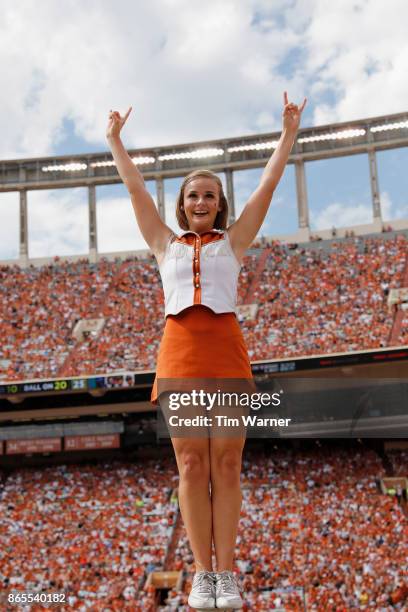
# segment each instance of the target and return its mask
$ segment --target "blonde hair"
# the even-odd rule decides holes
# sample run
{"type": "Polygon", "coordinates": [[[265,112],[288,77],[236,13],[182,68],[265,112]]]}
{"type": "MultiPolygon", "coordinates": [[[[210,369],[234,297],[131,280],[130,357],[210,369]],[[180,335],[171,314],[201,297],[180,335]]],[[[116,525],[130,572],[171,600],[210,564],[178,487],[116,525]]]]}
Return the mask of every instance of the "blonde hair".
{"type": "Polygon", "coordinates": [[[219,190],[219,202],[221,206],[221,210],[217,214],[214,223],[214,229],[226,229],[228,218],[228,203],[224,193],[222,183],[219,177],[211,171],[203,169],[204,170],[196,170],[190,173],[185,177],[181,186],[179,194],[176,201],[176,218],[181,229],[185,230],[189,229],[188,221],[183,207],[184,201],[184,194],[187,184],[194,179],[199,177],[212,179],[217,183],[219,190]]]}

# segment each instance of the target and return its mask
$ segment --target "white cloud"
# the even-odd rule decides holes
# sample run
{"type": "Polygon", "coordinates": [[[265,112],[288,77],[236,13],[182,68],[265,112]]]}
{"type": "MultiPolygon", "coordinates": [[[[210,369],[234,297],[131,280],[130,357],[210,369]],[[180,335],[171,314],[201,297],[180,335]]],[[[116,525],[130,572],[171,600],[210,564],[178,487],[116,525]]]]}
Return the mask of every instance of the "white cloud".
{"type": "MultiPolygon", "coordinates": [[[[89,227],[88,196],[86,188],[30,191],[27,197],[28,227],[28,245],[29,257],[51,257],[58,255],[89,254],[89,227]]],[[[97,192],[97,235],[99,252],[124,251],[133,251],[148,248],[139,230],[129,196],[105,196],[97,192]]],[[[16,259],[19,255],[19,199],[16,193],[0,194],[0,260],[16,259]]],[[[154,187],[149,180],[147,188],[156,202],[154,187]]]]}
{"type": "Polygon", "coordinates": [[[125,111],[130,104],[134,109],[124,130],[124,138],[128,147],[156,145],[281,129],[282,90],[287,89],[291,98],[299,102],[308,94],[309,104],[306,114],[315,123],[338,121],[404,110],[408,93],[406,74],[408,47],[405,24],[408,18],[408,4],[403,0],[393,0],[393,11],[381,0],[339,0],[329,4],[324,0],[304,0],[271,2],[267,0],[228,0],[204,4],[195,0],[153,0],[146,4],[123,0],[114,4],[108,0],[91,0],[84,5],[77,0],[56,3],[52,0],[13,2],[3,2],[0,35],[3,87],[7,94],[0,100],[1,156],[7,158],[50,154],[63,137],[64,118],[73,120],[77,135],[89,143],[91,149],[106,148],[104,136],[107,114],[111,107],[125,111]],[[295,50],[299,51],[289,79],[285,72],[285,58],[295,50]]]}
{"type": "Polygon", "coordinates": [[[132,205],[129,197],[117,198],[98,198],[97,211],[98,251],[101,252],[130,251],[143,249],[147,249],[148,247],[138,227],[132,205]]]}
{"type": "Polygon", "coordinates": [[[406,35],[406,25],[408,18],[408,5],[405,0],[394,0],[390,6],[380,0],[340,0],[328,3],[324,0],[308,1],[299,0],[290,11],[292,16],[301,5],[310,7],[310,22],[304,33],[305,57],[305,70],[315,98],[314,120],[315,124],[350,120],[404,111],[408,94],[408,81],[406,77],[406,68],[408,61],[408,41],[406,35]],[[325,100],[319,101],[319,95],[325,90],[331,93],[336,102],[328,104],[325,100]]]}
{"type": "Polygon", "coordinates": [[[311,222],[312,229],[329,229],[333,227],[338,227],[365,224],[372,222],[372,207],[363,204],[347,205],[337,202],[330,204],[325,208],[319,212],[311,222]]]}
{"type": "Polygon", "coordinates": [[[5,259],[16,259],[19,255],[19,195],[15,192],[5,192],[0,194],[0,260],[5,259]]]}
{"type": "MultiPolygon", "coordinates": [[[[0,146],[2,157],[23,157],[49,154],[64,135],[62,129],[64,119],[71,119],[79,136],[90,143],[90,149],[106,147],[104,135],[109,108],[114,108],[124,112],[130,104],[134,110],[124,131],[127,146],[131,147],[163,144],[247,133],[258,129],[258,115],[264,129],[281,129],[282,91],[289,86],[287,80],[276,68],[298,38],[295,33],[271,27],[265,32],[251,25],[255,6],[250,0],[238,3],[231,0],[204,4],[189,0],[141,3],[124,0],[114,5],[107,0],[84,4],[73,0],[56,4],[51,0],[5,3],[3,26],[0,30],[0,49],[2,56],[2,80],[8,95],[1,100],[0,126],[3,136],[0,146]],[[270,114],[270,126],[265,120],[265,110],[270,114]]],[[[304,84],[297,76],[289,91],[303,90],[304,84]]]]}
{"type": "Polygon", "coordinates": [[[29,257],[51,257],[57,255],[86,254],[89,250],[88,233],[88,203],[87,192],[85,188],[74,188],[76,189],[45,190],[32,191],[28,193],[27,199],[28,227],[28,245],[29,257]]]}
{"type": "MultiPolygon", "coordinates": [[[[86,4],[73,0],[57,3],[52,0],[4,1],[0,29],[1,76],[4,94],[0,100],[0,154],[3,159],[51,154],[66,137],[66,124],[73,125],[77,136],[89,144],[89,150],[108,149],[104,135],[109,108],[125,111],[130,104],[134,108],[122,135],[127,148],[184,142],[275,130],[281,128],[282,92],[287,89],[290,99],[300,103],[305,95],[309,98],[302,126],[341,121],[405,110],[408,96],[406,24],[408,20],[408,5],[405,0],[393,0],[392,9],[381,0],[273,0],[222,0],[208,4],[193,0],[152,0],[148,3],[125,0],[89,0],[86,4]]],[[[29,203],[40,198],[30,239],[30,254],[88,252],[87,200],[72,195],[29,194],[29,203]]],[[[101,206],[98,216],[104,250],[117,250],[117,244],[136,249],[142,243],[128,199],[112,198],[101,206]]],[[[334,201],[320,213],[315,224],[321,226],[368,222],[373,214],[369,205],[346,206],[334,201]]],[[[2,256],[18,251],[18,246],[11,246],[10,226],[16,227],[15,217],[2,211],[8,230],[0,230],[2,256]]],[[[393,206],[384,199],[383,217],[408,216],[408,206],[393,206]]],[[[252,185],[237,182],[236,202],[243,200],[252,185]]]]}
{"type": "MultiPolygon", "coordinates": [[[[83,188],[48,191],[42,191],[30,192],[28,202],[28,218],[29,252],[30,257],[42,257],[58,255],[87,254],[89,250],[89,226],[87,189],[83,188]]],[[[97,222],[98,248],[100,252],[135,250],[147,248],[136,222],[134,212],[129,197],[102,197],[97,197],[97,222]]]]}
{"type": "MultiPolygon", "coordinates": [[[[338,202],[333,202],[317,213],[311,224],[313,230],[331,229],[333,226],[338,228],[356,225],[372,223],[373,219],[373,210],[371,205],[360,203],[350,204],[346,204],[338,202]]],[[[384,221],[406,217],[408,216],[408,205],[397,207],[393,204],[389,194],[385,191],[380,194],[382,220],[384,221]]]]}
{"type": "Polygon", "coordinates": [[[384,220],[388,220],[408,218],[408,200],[405,204],[397,205],[393,204],[391,198],[385,190],[383,193],[382,191],[380,197],[381,201],[382,217],[384,220]]]}
{"type": "Polygon", "coordinates": [[[257,187],[262,173],[262,169],[249,169],[251,170],[236,171],[233,173],[234,197],[236,217],[239,216],[250,196],[257,187]]]}

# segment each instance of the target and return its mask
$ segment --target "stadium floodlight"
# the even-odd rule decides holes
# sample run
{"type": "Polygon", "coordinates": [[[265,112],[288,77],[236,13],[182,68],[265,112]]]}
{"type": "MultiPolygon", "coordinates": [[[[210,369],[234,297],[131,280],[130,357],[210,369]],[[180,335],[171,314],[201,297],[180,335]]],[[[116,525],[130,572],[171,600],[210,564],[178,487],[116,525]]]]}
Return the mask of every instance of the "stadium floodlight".
{"type": "Polygon", "coordinates": [[[114,166],[116,165],[114,161],[112,160],[108,160],[106,161],[100,161],[91,163],[91,167],[105,167],[114,166]]]}
{"type": "Polygon", "coordinates": [[[143,156],[139,156],[137,157],[132,157],[132,160],[135,165],[140,165],[153,163],[156,161],[155,157],[143,156]]]}
{"type": "Polygon", "coordinates": [[[58,165],[53,165],[41,167],[43,172],[69,172],[85,170],[88,167],[86,163],[81,163],[73,162],[73,163],[58,165]]]}
{"type": "Polygon", "coordinates": [[[310,137],[298,138],[296,142],[303,143],[307,143],[328,140],[337,140],[351,138],[360,136],[364,136],[366,133],[366,129],[351,129],[335,132],[331,132],[310,137]]]}
{"type": "Polygon", "coordinates": [[[228,150],[229,153],[248,151],[257,150],[274,149],[278,146],[278,141],[274,140],[275,141],[268,141],[251,144],[237,146],[229,147],[228,150]]]}
{"type": "Polygon", "coordinates": [[[408,121],[404,121],[406,122],[401,122],[385,124],[376,126],[370,128],[371,132],[379,132],[388,130],[392,130],[406,128],[408,127],[408,121]]]}
{"type": "Polygon", "coordinates": [[[191,151],[170,154],[166,154],[159,156],[158,160],[163,161],[183,159],[193,159],[220,156],[224,154],[224,150],[220,148],[204,148],[191,151]]]}
{"type": "MultiPolygon", "coordinates": [[[[135,165],[140,165],[153,163],[156,161],[155,157],[143,156],[136,156],[132,158],[132,160],[135,165]]],[[[112,160],[106,160],[108,161],[103,161],[95,162],[91,163],[91,167],[107,167],[116,166],[116,163],[112,160]]]]}

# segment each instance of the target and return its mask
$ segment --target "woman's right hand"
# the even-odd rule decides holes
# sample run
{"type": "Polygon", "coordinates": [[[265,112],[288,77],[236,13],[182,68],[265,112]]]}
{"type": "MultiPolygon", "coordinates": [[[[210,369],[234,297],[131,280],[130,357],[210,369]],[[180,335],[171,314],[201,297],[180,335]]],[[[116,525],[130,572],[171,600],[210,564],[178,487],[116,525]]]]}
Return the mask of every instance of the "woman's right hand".
{"type": "Polygon", "coordinates": [[[122,117],[119,112],[111,110],[109,114],[109,120],[106,132],[106,137],[108,140],[119,136],[120,132],[128,117],[133,107],[129,107],[129,108],[125,115],[122,117]]]}

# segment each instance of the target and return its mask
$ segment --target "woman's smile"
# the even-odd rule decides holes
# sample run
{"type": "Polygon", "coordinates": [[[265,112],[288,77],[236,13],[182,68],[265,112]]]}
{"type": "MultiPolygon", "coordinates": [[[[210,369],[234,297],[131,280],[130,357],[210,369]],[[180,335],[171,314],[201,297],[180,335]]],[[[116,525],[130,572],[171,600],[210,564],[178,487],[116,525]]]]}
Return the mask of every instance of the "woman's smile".
{"type": "Polygon", "coordinates": [[[219,198],[219,187],[213,179],[204,177],[198,177],[189,182],[186,188],[184,196],[184,208],[190,230],[198,229],[202,231],[213,228],[216,216],[220,209],[219,198]]]}

